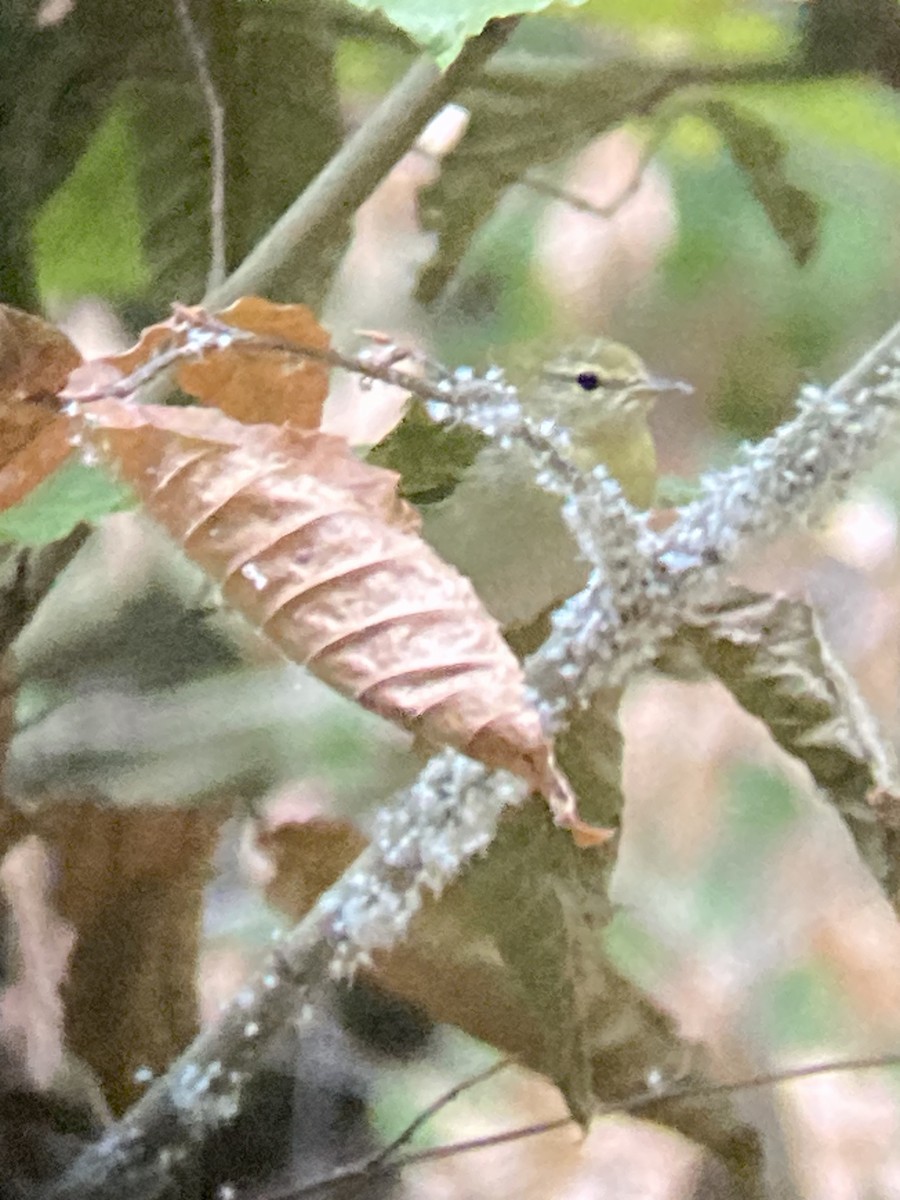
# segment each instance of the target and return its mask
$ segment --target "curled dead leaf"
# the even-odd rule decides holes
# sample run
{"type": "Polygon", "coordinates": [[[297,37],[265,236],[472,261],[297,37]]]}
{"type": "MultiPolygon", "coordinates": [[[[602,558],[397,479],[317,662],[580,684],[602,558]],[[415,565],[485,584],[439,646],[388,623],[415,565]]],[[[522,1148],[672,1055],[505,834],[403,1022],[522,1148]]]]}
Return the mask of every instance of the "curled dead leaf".
{"type": "Polygon", "coordinates": [[[470,582],[442,561],[415,533],[415,512],[396,496],[398,476],[355,459],[344,440],[320,433],[265,425],[245,426],[213,410],[132,405],[103,399],[85,407],[78,430],[134,488],[149,512],[181,543],[187,554],[221,584],[223,596],[292,658],[365,707],[423,736],[434,745],[452,745],[493,767],[510,769],[552,800],[570,796],[555,764],[536,709],[527,701],[520,665],[480,602],[470,582]]]}
{"type": "MultiPolygon", "coordinates": [[[[274,346],[212,337],[205,344],[191,336],[190,317],[197,316],[200,329],[203,315],[200,309],[182,309],[166,321],[146,328],[135,347],[102,360],[125,378],[150,366],[157,357],[161,364],[174,355],[177,383],[186,393],[242,422],[285,424],[307,429],[318,429],[328,389],[327,365],[274,346]]],[[[300,304],[277,304],[258,297],[244,297],[219,314],[219,320],[260,337],[326,351],[331,339],[307,306],[300,304]]]]}
{"type": "Polygon", "coordinates": [[[54,419],[50,423],[36,430],[34,437],[0,469],[0,511],[4,511],[18,504],[42,482],[63,464],[72,452],[67,423],[62,418],[54,419]]]}
{"type": "Polygon", "coordinates": [[[69,374],[81,361],[81,356],[63,332],[41,318],[8,306],[0,305],[0,511],[17,503],[47,477],[70,453],[65,424],[59,418],[59,404],[55,395],[64,385],[69,374]]]}

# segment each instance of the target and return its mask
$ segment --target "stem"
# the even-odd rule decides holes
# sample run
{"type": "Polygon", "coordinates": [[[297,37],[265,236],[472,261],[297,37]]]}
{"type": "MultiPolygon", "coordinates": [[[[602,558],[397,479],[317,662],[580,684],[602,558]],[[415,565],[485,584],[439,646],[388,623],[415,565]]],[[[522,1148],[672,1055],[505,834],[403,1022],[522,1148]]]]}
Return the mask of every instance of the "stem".
{"type": "Polygon", "coordinates": [[[203,305],[213,309],[226,306],[242,296],[262,289],[288,257],[297,254],[304,246],[317,244],[330,224],[356,211],[394,164],[411,147],[422,128],[509,38],[519,18],[507,18],[490,22],[480,36],[469,40],[455,62],[442,74],[429,56],[422,56],[314,180],[280,218],[220,288],[216,288],[204,298],[203,305]]]}
{"type": "Polygon", "coordinates": [[[210,264],[207,283],[207,291],[224,283],[227,274],[226,255],[226,200],[225,187],[226,173],[225,112],[217,91],[209,66],[207,52],[200,32],[195,23],[187,0],[174,0],[176,13],[192,57],[207,111],[210,132],[211,180],[210,209],[210,264]]]}

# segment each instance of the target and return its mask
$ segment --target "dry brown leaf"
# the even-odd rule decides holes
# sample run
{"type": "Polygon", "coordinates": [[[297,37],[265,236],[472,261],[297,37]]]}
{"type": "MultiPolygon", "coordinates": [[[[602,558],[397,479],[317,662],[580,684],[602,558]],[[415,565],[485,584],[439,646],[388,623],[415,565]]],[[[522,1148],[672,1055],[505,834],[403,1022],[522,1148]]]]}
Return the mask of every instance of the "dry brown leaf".
{"type": "MultiPolygon", "coordinates": [[[[185,337],[174,330],[172,319],[151,325],[142,330],[138,342],[126,350],[106,357],[100,361],[108,367],[115,368],[123,378],[130,375],[167,347],[183,344],[185,337]]],[[[77,390],[77,385],[80,381],[77,377],[71,381],[69,390],[77,390]]],[[[84,384],[90,391],[90,379],[84,379],[84,384]]]]}
{"type": "Polygon", "coordinates": [[[19,503],[42,482],[61,466],[72,453],[68,424],[62,418],[54,418],[52,422],[38,429],[30,443],[12,457],[0,470],[0,511],[4,511],[19,503]]]}
{"type": "Polygon", "coordinates": [[[0,305],[0,466],[28,444],[39,430],[55,420],[58,410],[54,397],[64,384],[68,375],[81,361],[81,356],[64,333],[42,319],[12,307],[0,305]]]}
{"type": "Polygon", "coordinates": [[[59,404],[55,397],[66,381],[68,375],[81,361],[80,355],[65,334],[41,318],[8,306],[0,305],[0,510],[18,502],[61,464],[70,452],[64,423],[59,419],[59,404]]]}
{"type": "Polygon", "coordinates": [[[104,399],[86,407],[82,432],[136,490],[147,508],[222,587],[224,597],[275,642],[285,654],[367,708],[410,729],[437,745],[450,744],[491,766],[511,769],[554,802],[568,797],[535,709],[526,700],[520,666],[467,580],[446,564],[413,532],[415,515],[396,495],[397,475],[356,460],[342,438],[268,425],[244,426],[212,410],[129,405],[104,399]]]}
{"type": "MultiPolygon", "coordinates": [[[[229,348],[212,353],[200,360],[185,362],[178,371],[179,385],[190,394],[240,420],[249,422],[289,423],[302,428],[317,429],[321,423],[322,411],[328,391],[328,369],[324,364],[281,351],[252,349],[238,342],[229,348]]],[[[307,306],[279,304],[251,296],[240,299],[220,314],[220,318],[229,324],[260,335],[323,350],[329,349],[330,339],[307,306]]]]}
{"type": "Polygon", "coordinates": [[[32,826],[55,852],[57,861],[54,902],[57,912],[74,928],[76,939],[63,989],[67,1048],[85,1060],[100,1079],[113,1112],[122,1113],[145,1089],[134,1072],[142,1066],[161,1073],[199,1029],[196,981],[203,894],[220,825],[231,808],[116,810],[97,804],[68,802],[39,811],[32,826]]]}
{"type": "MultiPolygon", "coordinates": [[[[248,423],[267,422],[317,430],[328,390],[328,370],[325,364],[274,348],[237,342],[223,346],[213,345],[199,358],[182,359],[175,370],[178,384],[187,393],[237,419],[248,423]]],[[[278,304],[253,296],[238,300],[218,316],[229,325],[269,338],[326,351],[331,343],[328,335],[305,304],[278,304]]],[[[129,350],[103,360],[127,376],[170,347],[185,346],[188,337],[177,316],[144,330],[138,343],[129,350]]]]}

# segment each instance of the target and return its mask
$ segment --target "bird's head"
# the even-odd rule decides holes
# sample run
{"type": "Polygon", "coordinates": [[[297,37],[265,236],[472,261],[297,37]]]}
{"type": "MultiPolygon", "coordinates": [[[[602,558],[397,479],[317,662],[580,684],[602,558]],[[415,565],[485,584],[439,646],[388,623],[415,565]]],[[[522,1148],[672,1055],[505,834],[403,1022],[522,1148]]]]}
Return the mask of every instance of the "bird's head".
{"type": "Polygon", "coordinates": [[[609,339],[600,337],[576,343],[540,367],[532,387],[528,389],[531,407],[569,428],[593,427],[637,416],[646,416],[660,394],[672,391],[691,392],[688,385],[654,375],[639,356],[628,347],[609,339]]]}

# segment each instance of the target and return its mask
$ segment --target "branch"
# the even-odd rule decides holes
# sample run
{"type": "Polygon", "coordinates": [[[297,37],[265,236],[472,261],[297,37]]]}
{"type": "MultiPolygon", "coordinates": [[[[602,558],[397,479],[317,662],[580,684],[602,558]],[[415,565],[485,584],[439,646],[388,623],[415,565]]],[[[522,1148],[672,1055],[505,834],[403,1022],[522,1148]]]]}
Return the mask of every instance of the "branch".
{"type": "MultiPolygon", "coordinates": [[[[369,1179],[394,1172],[400,1168],[503,1145],[562,1129],[574,1124],[574,1117],[564,1116],[493,1134],[397,1155],[392,1153],[398,1143],[392,1143],[387,1151],[341,1168],[308,1183],[289,1185],[255,1194],[256,1200],[294,1200],[323,1193],[350,1179],[369,1179]]],[[[828,1074],[884,1069],[900,1065],[900,1053],[818,1063],[807,1066],[765,1073],[730,1083],[696,1085],[676,1083],[670,1086],[651,1088],[620,1101],[601,1106],[597,1116],[635,1115],[682,1102],[723,1095],[734,1095],[828,1074]]],[[[426,1109],[415,1122],[416,1127],[443,1108],[463,1090],[480,1082],[492,1069],[453,1088],[426,1109]]],[[[401,1140],[407,1141],[405,1130],[401,1140]]]]}
{"type": "Polygon", "coordinates": [[[604,611],[607,580],[595,573],[587,587],[554,612],[552,633],[542,649],[536,682],[546,700],[569,689],[565,675],[581,675],[591,680],[591,687],[618,686],[634,671],[650,663],[693,605],[710,602],[723,587],[724,568],[756,539],[773,537],[813,517],[845,490],[852,477],[869,462],[900,407],[900,322],[829,389],[805,388],[799,398],[797,415],[761,442],[745,449],[738,464],[704,477],[698,498],[679,510],[677,521],[652,543],[653,571],[640,606],[611,629],[597,622],[596,613],[604,611]],[[551,672],[542,669],[543,663],[553,663],[551,672]]]}

